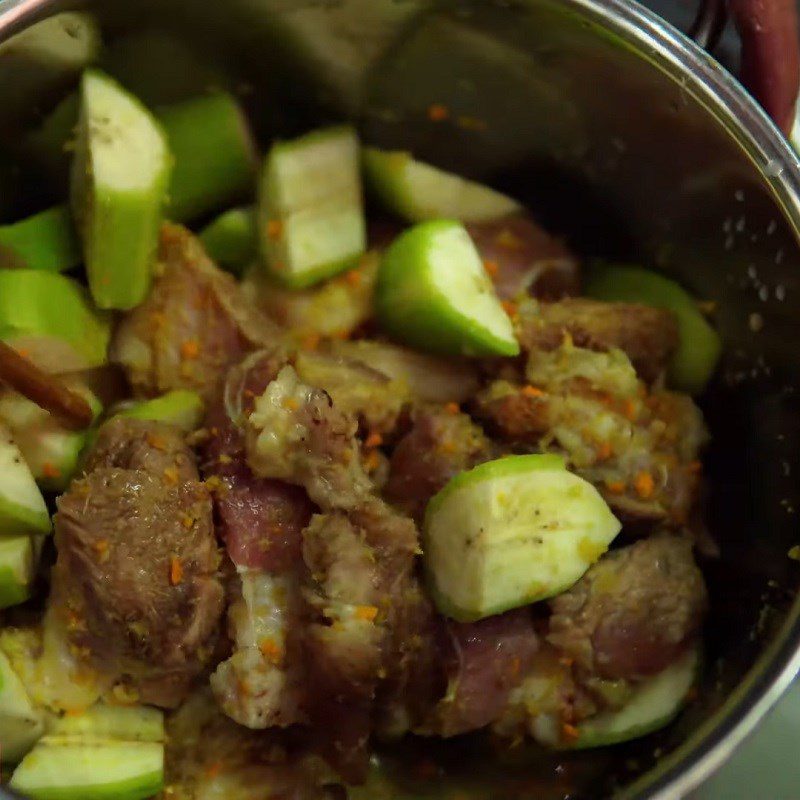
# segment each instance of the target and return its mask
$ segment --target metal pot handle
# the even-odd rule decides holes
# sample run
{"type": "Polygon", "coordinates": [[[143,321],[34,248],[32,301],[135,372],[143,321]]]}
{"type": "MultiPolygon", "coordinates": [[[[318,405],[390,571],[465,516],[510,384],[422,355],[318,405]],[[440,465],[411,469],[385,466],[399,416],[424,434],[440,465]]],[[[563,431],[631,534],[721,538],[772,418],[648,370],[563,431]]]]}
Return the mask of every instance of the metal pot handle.
{"type": "Polygon", "coordinates": [[[794,123],[795,107],[800,89],[800,33],[798,29],[798,14],[795,0],[727,0],[703,0],[689,34],[703,47],[712,50],[716,46],[730,14],[742,40],[741,78],[743,82],[783,131],[789,133],[794,123]]]}

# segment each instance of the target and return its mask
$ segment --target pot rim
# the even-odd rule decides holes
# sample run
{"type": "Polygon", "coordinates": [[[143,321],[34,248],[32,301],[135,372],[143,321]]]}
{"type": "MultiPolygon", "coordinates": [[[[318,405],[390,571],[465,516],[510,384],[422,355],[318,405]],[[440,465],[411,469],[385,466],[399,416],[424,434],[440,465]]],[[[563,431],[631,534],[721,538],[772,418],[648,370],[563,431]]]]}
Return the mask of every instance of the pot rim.
{"type": "MultiPolygon", "coordinates": [[[[637,53],[674,81],[706,109],[746,153],[786,217],[800,244],[800,161],[788,141],[739,81],[698,45],[652,11],[630,0],[557,0],[598,26],[612,31],[636,47],[637,53]]],[[[627,799],[672,800],[687,795],[713,774],[756,727],[800,672],[800,598],[798,594],[782,628],[720,710],[700,726],[685,743],[619,795],[627,799]]],[[[86,3],[59,0],[0,0],[0,42],[56,11],[78,9],[86,3]]],[[[529,5],[537,0],[522,0],[529,5]]],[[[0,797],[8,790],[0,789],[0,797]]]]}

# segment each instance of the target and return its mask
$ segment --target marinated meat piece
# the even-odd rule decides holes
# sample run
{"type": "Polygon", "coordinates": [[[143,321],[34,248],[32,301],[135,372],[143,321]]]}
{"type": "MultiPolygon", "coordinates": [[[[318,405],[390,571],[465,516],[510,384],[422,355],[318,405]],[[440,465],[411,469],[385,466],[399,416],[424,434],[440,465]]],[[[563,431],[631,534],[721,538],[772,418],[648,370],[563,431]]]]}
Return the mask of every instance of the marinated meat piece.
{"type": "Polygon", "coordinates": [[[603,556],[572,589],[550,601],[552,613],[546,640],[575,661],[576,667],[588,674],[607,679],[637,680],[661,671],[685,651],[699,634],[707,604],[707,596],[703,577],[693,558],[691,541],[685,537],[662,533],[603,556]]]}
{"type": "Polygon", "coordinates": [[[625,523],[647,525],[662,523],[678,528],[689,524],[696,509],[702,483],[701,464],[698,458],[709,437],[700,411],[689,396],[666,392],[661,392],[645,398],[627,448],[619,448],[619,456],[585,470],[584,477],[595,483],[607,501],[625,523]]]}
{"type": "Polygon", "coordinates": [[[595,485],[616,513],[626,522],[686,524],[696,500],[700,484],[698,454],[708,438],[701,413],[690,397],[668,392],[648,393],[622,352],[597,353],[566,344],[557,350],[538,354],[527,370],[532,383],[524,386],[497,380],[477,396],[473,411],[486,425],[488,430],[518,448],[562,453],[572,468],[595,485]]]}
{"type": "Polygon", "coordinates": [[[446,676],[442,666],[437,643],[440,637],[441,619],[433,607],[418,576],[413,572],[404,575],[393,588],[387,623],[388,633],[384,651],[385,677],[378,686],[373,723],[374,730],[383,737],[397,738],[412,730],[421,723],[444,693],[446,686],[446,676]]]}
{"type": "Polygon", "coordinates": [[[333,354],[347,360],[363,364],[389,378],[394,386],[398,386],[416,402],[445,403],[453,402],[458,403],[465,402],[477,391],[479,384],[478,373],[473,363],[468,359],[435,356],[390,343],[366,339],[352,341],[334,341],[329,345],[333,354]]]}
{"type": "Polygon", "coordinates": [[[385,629],[381,683],[378,687],[375,724],[382,733],[398,735],[407,731],[420,721],[441,694],[442,677],[438,668],[436,641],[438,626],[437,616],[423,588],[417,572],[417,557],[420,553],[418,530],[411,519],[397,512],[380,499],[371,498],[349,514],[352,523],[361,530],[380,569],[380,619],[385,629]]]}
{"type": "Polygon", "coordinates": [[[312,387],[325,391],[339,410],[358,420],[360,429],[366,432],[388,436],[393,432],[402,409],[410,398],[408,387],[401,381],[395,380],[362,361],[323,352],[301,352],[296,355],[294,366],[300,381],[312,387]]]}
{"type": "Polygon", "coordinates": [[[466,226],[487,266],[499,297],[504,300],[513,300],[527,294],[546,300],[556,300],[580,293],[580,268],[577,259],[562,242],[553,237],[536,224],[530,217],[519,215],[487,223],[474,223],[466,226]]]}
{"type": "Polygon", "coordinates": [[[255,307],[261,310],[279,325],[285,327],[289,336],[299,344],[316,341],[321,337],[345,337],[365,326],[374,314],[373,294],[380,258],[378,251],[372,250],[365,254],[354,268],[321,284],[302,290],[284,288],[272,280],[260,264],[253,265],[245,275],[242,284],[242,295],[255,307]]]}
{"type": "Polygon", "coordinates": [[[466,414],[443,407],[419,407],[412,413],[412,429],[399,441],[391,456],[389,479],[384,492],[387,500],[419,521],[428,502],[454,475],[495,457],[495,448],[480,428],[466,414]]]}
{"type": "MultiPolygon", "coordinates": [[[[301,531],[308,524],[314,509],[304,490],[282,481],[255,477],[246,462],[244,431],[231,420],[221,398],[210,405],[206,419],[207,438],[202,445],[201,469],[212,487],[219,534],[225,543],[228,554],[236,566],[267,570],[279,574],[299,563],[301,547],[301,531]]],[[[277,373],[279,366],[268,356],[253,358],[242,374],[238,370],[232,370],[226,383],[229,399],[244,413],[251,410],[254,398],[260,394],[277,373]]]]}
{"type": "Polygon", "coordinates": [[[243,417],[252,407],[254,399],[274,377],[280,365],[268,354],[255,354],[229,373],[225,388],[226,404],[221,397],[209,407],[206,422],[208,437],[202,444],[202,469],[212,487],[218,530],[237,572],[234,601],[229,609],[228,625],[235,652],[219,666],[210,681],[220,707],[236,722],[251,728],[289,725],[306,720],[302,709],[304,672],[294,639],[300,624],[298,617],[300,603],[298,574],[302,561],[302,531],[311,518],[314,508],[303,489],[281,481],[255,477],[246,462],[244,434],[226,412],[226,406],[243,417]]]}
{"type": "MultiPolygon", "coordinates": [[[[365,542],[371,547],[381,572],[381,581],[380,588],[384,595],[383,600],[388,602],[395,586],[401,586],[404,579],[409,575],[414,563],[413,559],[419,552],[418,533],[416,527],[411,519],[398,513],[377,497],[370,497],[356,508],[349,512],[349,519],[356,528],[362,531],[365,542]]],[[[388,608],[384,611],[390,616],[394,609],[388,608]]]]}
{"type": "Polygon", "coordinates": [[[194,457],[179,431],[169,426],[129,418],[119,417],[110,419],[99,429],[94,445],[84,461],[84,472],[89,473],[99,469],[144,470],[154,475],[167,475],[169,479],[184,481],[198,480],[198,472],[194,457]]]}
{"type": "Polygon", "coordinates": [[[581,390],[586,388],[622,401],[645,393],[646,388],[639,379],[631,360],[622,350],[615,348],[602,352],[576,346],[569,337],[552,350],[533,350],[529,352],[524,372],[525,379],[534,386],[553,392],[568,393],[576,388],[581,390]]]}
{"type": "Polygon", "coordinates": [[[302,707],[305,696],[303,682],[305,678],[299,648],[300,603],[296,577],[291,571],[280,574],[263,570],[238,568],[239,595],[228,608],[228,629],[235,648],[233,654],[219,665],[211,677],[210,684],[221,709],[239,724],[255,729],[278,726],[283,727],[307,720],[302,707]]]}
{"type": "Polygon", "coordinates": [[[554,303],[529,304],[520,309],[518,334],[521,345],[527,351],[550,351],[560,348],[567,334],[575,346],[601,352],[617,348],[626,354],[643,380],[651,382],[661,375],[678,344],[678,332],[677,323],[672,312],[643,305],[601,302],[585,298],[568,298],[554,303]]]}
{"type": "Polygon", "coordinates": [[[492,724],[492,731],[499,736],[510,739],[529,736],[541,744],[551,747],[562,745],[570,741],[570,726],[592,715],[602,708],[617,707],[623,703],[629,692],[629,685],[622,681],[615,682],[619,701],[613,706],[604,704],[600,706],[576,679],[569,659],[547,642],[543,642],[533,657],[520,683],[509,693],[506,706],[492,724]]]}
{"type": "Polygon", "coordinates": [[[505,709],[491,727],[496,734],[510,738],[530,736],[545,746],[561,746],[573,740],[575,724],[598,713],[623,708],[639,682],[666,668],[696,640],[705,607],[705,591],[702,578],[692,558],[691,547],[687,539],[662,533],[653,538],[603,557],[572,590],[551,601],[553,613],[549,621],[549,632],[519,686],[510,693],[505,709]]]}
{"type": "Polygon", "coordinates": [[[301,742],[296,742],[282,731],[251,731],[233,722],[219,710],[208,687],[197,691],[175,712],[166,719],[165,783],[169,788],[165,794],[174,798],[204,800],[220,799],[241,800],[331,800],[324,787],[337,781],[337,776],[301,742]]]}
{"type": "Polygon", "coordinates": [[[372,486],[362,464],[355,419],[338,407],[328,394],[302,383],[292,367],[284,367],[259,398],[245,422],[248,462],[256,474],[301,485],[322,511],[303,532],[303,593],[307,622],[303,636],[307,690],[306,705],[311,725],[327,758],[349,780],[362,779],[367,763],[367,745],[374,716],[384,730],[405,730],[422,714],[420,707],[435,696],[424,654],[433,651],[432,611],[424,600],[414,572],[419,543],[414,521],[402,516],[372,494],[372,486]],[[417,697],[408,700],[407,693],[412,687],[417,697]]]}
{"type": "Polygon", "coordinates": [[[112,359],[124,367],[131,384],[138,394],[153,395],[180,388],[194,390],[211,400],[230,365],[238,362],[249,351],[262,347],[277,349],[282,345],[283,337],[276,325],[247,301],[235,280],[212,263],[195,237],[185,228],[167,223],[162,226],[158,256],[159,273],[145,302],[125,316],[116,332],[111,351],[112,359]]]}
{"type": "Polygon", "coordinates": [[[206,427],[212,429],[218,423],[225,425],[232,431],[237,442],[236,447],[242,447],[242,436],[247,417],[252,413],[256,399],[277,376],[281,369],[289,362],[290,352],[280,348],[254,351],[228,370],[220,390],[208,405],[208,423],[206,427]]]}
{"type": "Polygon", "coordinates": [[[551,426],[551,400],[545,392],[537,387],[529,388],[503,380],[496,380],[476,396],[473,406],[474,414],[484,422],[489,433],[512,443],[537,447],[551,426]]]}
{"type": "Polygon", "coordinates": [[[413,521],[399,515],[377,498],[369,498],[357,508],[346,512],[338,511],[316,516],[303,534],[303,552],[306,565],[305,593],[310,619],[305,636],[309,694],[309,715],[324,742],[326,755],[348,779],[360,779],[366,767],[366,747],[376,706],[382,731],[404,732],[435,699],[434,672],[429,658],[435,653],[431,609],[424,601],[413,570],[419,539],[413,521]]]}
{"type": "Polygon", "coordinates": [[[447,692],[417,732],[447,737],[480,729],[494,722],[506,708],[510,691],[521,682],[532,665],[538,643],[529,609],[519,609],[472,623],[464,624],[448,620],[444,625],[444,662],[448,680],[447,692]]]}
{"type": "Polygon", "coordinates": [[[320,736],[323,753],[348,780],[360,780],[366,767],[366,746],[369,738],[372,704],[382,663],[382,645],[385,634],[384,623],[377,615],[385,614],[383,593],[380,588],[382,569],[364,535],[341,511],[315,517],[303,534],[305,562],[308,568],[306,599],[312,615],[304,636],[309,692],[309,711],[312,724],[320,736]]]}
{"type": "Polygon", "coordinates": [[[245,475],[229,483],[229,487],[214,493],[219,521],[218,531],[224,542],[229,556],[236,566],[254,569],[263,569],[279,573],[297,563],[300,552],[300,533],[312,514],[313,507],[303,489],[283,482],[245,475]]]}
{"type": "Polygon", "coordinates": [[[301,346],[316,342],[320,337],[331,337],[337,341],[369,326],[374,315],[374,289],[381,253],[402,230],[396,223],[368,221],[368,252],[364,254],[355,267],[318,285],[302,290],[284,288],[272,281],[259,263],[247,271],[242,282],[242,290],[246,299],[286,329],[289,336],[301,346]]]}
{"type": "Polygon", "coordinates": [[[311,499],[323,510],[349,509],[357,506],[367,498],[372,486],[362,464],[356,438],[357,424],[354,419],[341,412],[325,392],[302,383],[292,367],[286,366],[256,400],[254,409],[246,421],[246,442],[248,463],[256,475],[283,480],[303,486],[311,499]]]}
{"type": "Polygon", "coordinates": [[[176,430],[165,424],[122,418],[107,423],[100,432],[97,451],[89,458],[91,469],[58,499],[54,534],[59,557],[53,571],[53,602],[69,619],[69,637],[73,650],[100,672],[112,674],[134,687],[143,702],[169,707],[175,706],[205,667],[213,647],[216,629],[223,607],[223,589],[217,576],[218,558],[208,491],[200,482],[189,451],[176,430]]]}

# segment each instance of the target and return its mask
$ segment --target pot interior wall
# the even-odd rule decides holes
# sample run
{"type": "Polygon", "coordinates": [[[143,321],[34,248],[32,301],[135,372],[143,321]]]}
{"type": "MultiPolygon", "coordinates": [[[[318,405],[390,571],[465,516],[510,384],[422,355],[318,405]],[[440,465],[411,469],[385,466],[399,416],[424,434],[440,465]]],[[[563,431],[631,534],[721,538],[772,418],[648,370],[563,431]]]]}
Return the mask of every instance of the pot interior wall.
{"type": "MultiPolygon", "coordinates": [[[[440,763],[449,788],[473,787],[475,797],[596,797],[646,774],[637,792],[656,780],[650,769],[660,756],[687,742],[700,723],[720,709],[769,641],[790,635],[791,615],[800,569],[786,554],[798,541],[796,511],[800,514],[800,358],[800,317],[791,311],[800,300],[800,254],[792,231],[768,186],[782,167],[768,164],[766,179],[725,128],[694,95],[691,85],[660,67],[656,48],[639,50],[598,26],[593,17],[554,1],[442,2],[359,0],[319,4],[272,0],[230,0],[226,3],[129,3],[116,1],[97,4],[109,43],[144,29],[166,31],[184,41],[211,72],[243,93],[263,141],[333,119],[355,118],[366,141],[385,146],[402,146],[435,163],[496,183],[528,202],[542,222],[565,237],[585,256],[636,261],[676,276],[701,299],[714,303],[714,316],[725,341],[725,358],[717,379],[702,403],[714,437],[708,459],[707,520],[722,555],[704,565],[712,590],[705,675],[698,699],[667,733],[605,752],[546,757],[525,747],[498,757],[493,768],[475,760],[475,750],[493,746],[483,740],[435,746],[409,743],[404,757],[386,762],[399,783],[419,798],[412,766],[422,757],[440,763]],[[431,105],[446,109],[446,120],[431,121],[431,105]]],[[[48,187],[39,187],[32,196],[46,197],[48,187]]]]}

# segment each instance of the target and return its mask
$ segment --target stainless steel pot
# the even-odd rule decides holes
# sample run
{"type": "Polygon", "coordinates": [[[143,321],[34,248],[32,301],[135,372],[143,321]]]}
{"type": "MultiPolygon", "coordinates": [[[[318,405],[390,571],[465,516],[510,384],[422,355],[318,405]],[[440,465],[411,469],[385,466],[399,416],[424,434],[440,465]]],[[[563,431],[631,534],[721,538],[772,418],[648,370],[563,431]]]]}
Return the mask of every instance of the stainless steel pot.
{"type": "MultiPolygon", "coordinates": [[[[694,44],[647,10],[620,0],[231,0],[225,3],[106,0],[86,4],[101,22],[107,40],[150,27],[167,30],[242,84],[258,130],[264,137],[298,130],[324,119],[354,117],[367,141],[406,146],[428,160],[496,183],[526,199],[546,225],[564,234],[583,254],[641,261],[675,275],[702,298],[713,302],[727,349],[718,379],[703,402],[714,436],[709,461],[708,521],[721,546],[721,558],[706,565],[712,597],[705,676],[697,702],[664,734],[604,752],[542,759],[526,753],[497,770],[461,748],[443,750],[448,769],[496,774],[496,797],[585,797],[674,798],[686,794],[716,768],[757,724],[800,668],[800,565],[786,555],[800,540],[800,317],[800,164],[776,128],[731,75],[694,44]]],[[[20,130],[65,87],[48,85],[10,115],[5,99],[15,91],[0,54],[3,152],[13,157],[20,130]]],[[[69,4],[50,0],[0,1],[0,41],[69,4]]],[[[18,208],[46,197],[51,188],[26,177],[18,208]]]]}

